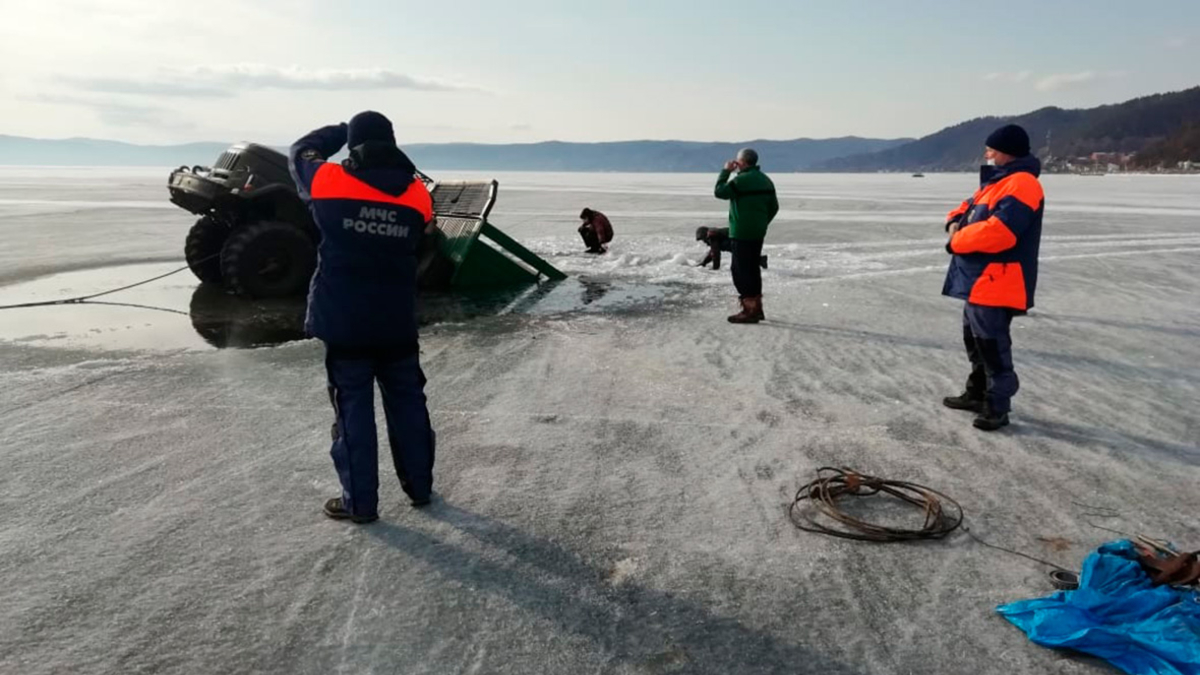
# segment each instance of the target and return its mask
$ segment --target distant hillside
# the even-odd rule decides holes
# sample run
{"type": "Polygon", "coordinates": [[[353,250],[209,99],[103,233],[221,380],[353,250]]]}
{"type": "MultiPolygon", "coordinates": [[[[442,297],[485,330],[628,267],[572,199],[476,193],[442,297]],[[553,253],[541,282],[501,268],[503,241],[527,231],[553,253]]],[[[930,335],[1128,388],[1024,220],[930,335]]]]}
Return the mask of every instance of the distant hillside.
{"type": "Polygon", "coordinates": [[[1183,161],[1200,162],[1200,119],[1187,125],[1171,136],[1148,146],[1137,155],[1137,164],[1144,167],[1164,166],[1173,166],[1183,161]]]}
{"type": "MultiPolygon", "coordinates": [[[[835,139],[717,143],[674,141],[640,141],[601,143],[575,143],[555,142],[497,145],[475,144],[407,144],[403,147],[423,170],[694,172],[714,171],[742,147],[753,146],[759,151],[765,167],[772,171],[800,171],[834,158],[886,149],[906,142],[912,139],[883,140],[849,137],[835,139]]],[[[228,144],[219,143],[196,143],[173,146],[145,146],[105,140],[81,139],[46,140],[0,135],[0,165],[173,166],[211,163],[228,144]]]]}
{"type": "Polygon", "coordinates": [[[540,171],[707,172],[717,169],[743,147],[753,147],[758,151],[767,170],[779,172],[801,171],[834,158],[886,149],[905,143],[910,139],[885,140],[847,137],[831,139],[801,139],[785,141],[757,140],[734,143],[674,141],[638,141],[595,143],[550,142],[509,145],[459,144],[411,144],[404,147],[419,166],[431,169],[462,169],[540,171]]]}
{"type": "MultiPolygon", "coordinates": [[[[1067,110],[1051,107],[1014,117],[988,117],[971,120],[942,130],[934,134],[884,151],[834,159],[816,166],[817,170],[844,171],[939,171],[968,170],[978,165],[987,135],[999,125],[1010,122],[1020,124],[1030,133],[1035,152],[1040,157],[1072,158],[1098,152],[1135,153],[1154,150],[1155,156],[1172,161],[1200,158],[1196,156],[1180,156],[1188,151],[1188,143],[1194,143],[1195,131],[1188,131],[1200,123],[1200,86],[1180,92],[1148,96],[1117,104],[1088,109],[1067,110]]],[[[1138,157],[1137,164],[1149,163],[1150,158],[1138,157]]]]}
{"type": "Polygon", "coordinates": [[[143,146],[113,141],[79,138],[50,140],[0,135],[0,165],[89,166],[149,166],[172,167],[181,165],[210,164],[227,145],[218,143],[197,143],[169,146],[143,146]]]}

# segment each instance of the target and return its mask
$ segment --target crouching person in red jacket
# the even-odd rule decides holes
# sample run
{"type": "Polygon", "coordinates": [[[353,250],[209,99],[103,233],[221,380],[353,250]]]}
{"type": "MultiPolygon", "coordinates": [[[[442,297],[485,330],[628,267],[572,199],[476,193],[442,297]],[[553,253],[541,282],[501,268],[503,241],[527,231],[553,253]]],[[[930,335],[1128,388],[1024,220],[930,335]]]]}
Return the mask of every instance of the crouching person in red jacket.
{"type": "Polygon", "coordinates": [[[582,223],[578,230],[587,248],[587,253],[602,254],[607,252],[606,244],[613,240],[613,230],[610,221],[604,214],[589,208],[584,208],[580,215],[582,223]]]}
{"type": "Polygon", "coordinates": [[[1012,399],[1020,386],[1012,362],[1010,326],[1012,318],[1033,307],[1044,206],[1044,192],[1038,179],[1041,168],[1039,160],[1030,154],[1029,135],[1018,125],[1006,125],[987,138],[985,156],[989,163],[981,172],[981,186],[974,196],[948,215],[947,230],[950,236],[946,248],[952,257],[942,293],[965,301],[963,320],[963,339],[972,369],[963,394],[943,399],[947,407],[977,412],[974,427],[991,432],[1007,425],[1012,399]]]}

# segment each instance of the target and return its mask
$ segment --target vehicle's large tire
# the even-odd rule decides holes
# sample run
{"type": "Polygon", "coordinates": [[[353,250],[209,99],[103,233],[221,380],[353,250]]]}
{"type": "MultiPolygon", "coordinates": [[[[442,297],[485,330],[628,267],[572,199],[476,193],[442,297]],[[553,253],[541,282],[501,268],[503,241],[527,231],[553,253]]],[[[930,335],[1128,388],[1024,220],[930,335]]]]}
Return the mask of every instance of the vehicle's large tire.
{"type": "Polygon", "coordinates": [[[224,245],[230,233],[230,229],[210,216],[203,216],[190,228],[185,241],[185,258],[190,269],[200,281],[210,283],[220,283],[222,279],[220,256],[224,245]]]}
{"type": "Polygon", "coordinates": [[[254,221],[236,228],[226,242],[221,255],[221,271],[225,286],[240,296],[255,298],[273,298],[295,296],[305,293],[316,265],[316,248],[311,238],[301,227],[280,221],[254,221]]]}

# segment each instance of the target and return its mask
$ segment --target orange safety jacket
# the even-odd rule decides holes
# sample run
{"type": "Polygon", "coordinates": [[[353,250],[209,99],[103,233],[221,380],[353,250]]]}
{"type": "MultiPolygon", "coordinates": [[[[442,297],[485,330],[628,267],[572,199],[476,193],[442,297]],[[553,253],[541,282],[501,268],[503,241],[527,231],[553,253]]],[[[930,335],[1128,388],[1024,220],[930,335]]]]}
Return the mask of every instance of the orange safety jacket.
{"type": "Polygon", "coordinates": [[[431,196],[425,185],[414,177],[415,167],[397,149],[393,165],[371,168],[351,168],[323,159],[337,152],[347,139],[344,124],[317,130],[294,144],[291,153],[291,168],[300,196],[307,204],[319,229],[318,264],[310,286],[306,327],[310,335],[339,346],[414,346],[418,338],[416,311],[418,252],[425,225],[433,218],[431,196]]]}
{"type": "Polygon", "coordinates": [[[1044,194],[1039,179],[1041,163],[1032,155],[992,170],[973,197],[948,214],[947,229],[956,224],[960,227],[948,241],[946,249],[952,256],[942,293],[978,305],[1008,308],[1022,312],[1033,307],[1038,270],[1038,258],[1044,209],[1044,194]]]}

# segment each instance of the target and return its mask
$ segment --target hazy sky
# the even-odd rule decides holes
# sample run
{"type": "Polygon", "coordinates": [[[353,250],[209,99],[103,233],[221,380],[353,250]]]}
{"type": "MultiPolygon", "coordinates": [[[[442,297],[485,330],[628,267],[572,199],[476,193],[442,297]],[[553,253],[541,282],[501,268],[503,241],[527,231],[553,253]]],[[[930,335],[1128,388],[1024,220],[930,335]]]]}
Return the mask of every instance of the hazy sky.
{"type": "Polygon", "coordinates": [[[1200,0],[1005,0],[1001,2],[933,0],[747,0],[533,1],[457,0],[447,3],[398,0],[0,0],[0,133],[55,138],[82,136],[150,143],[249,139],[282,144],[321,124],[344,120],[360,109],[379,109],[395,121],[400,142],[665,139],[736,140],[854,135],[882,137],[919,136],[979,115],[1023,112],[1043,106],[1086,107],[1200,84],[1200,0]]]}

